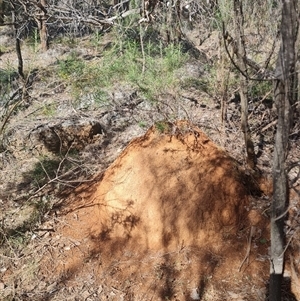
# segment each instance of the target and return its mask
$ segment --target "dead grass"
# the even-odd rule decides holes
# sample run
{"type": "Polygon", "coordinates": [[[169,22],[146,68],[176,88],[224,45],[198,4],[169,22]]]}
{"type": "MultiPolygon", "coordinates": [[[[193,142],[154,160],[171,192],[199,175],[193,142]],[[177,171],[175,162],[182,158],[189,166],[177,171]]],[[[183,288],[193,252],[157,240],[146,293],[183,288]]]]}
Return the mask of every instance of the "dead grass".
{"type": "MultiPolygon", "coordinates": [[[[227,123],[222,124],[218,102],[193,83],[177,94],[172,91],[159,96],[160,102],[154,107],[144,102],[133,108],[125,104],[142,97],[131,88],[113,86],[114,95],[109,94],[114,103],[108,106],[86,110],[77,105],[67,84],[55,74],[58,59],[65,60],[70,50],[68,45],[61,44],[45,53],[36,53],[32,57],[32,50],[23,46],[26,70],[40,69],[31,93],[32,101],[28,107],[14,115],[7,129],[7,150],[1,153],[1,181],[0,276],[0,299],[9,300],[188,300],[200,298],[204,300],[265,300],[268,273],[269,269],[266,251],[269,242],[267,234],[257,234],[251,245],[249,263],[238,273],[239,268],[246,254],[250,228],[237,223],[234,235],[231,226],[222,227],[219,233],[211,232],[205,242],[211,241],[212,246],[197,246],[187,243],[192,236],[186,230],[184,238],[172,234],[174,227],[180,232],[194,212],[187,213],[184,223],[177,225],[178,216],[174,217],[168,213],[173,212],[177,197],[183,191],[195,192],[198,188],[190,185],[198,181],[189,177],[172,195],[162,211],[163,218],[152,218],[149,224],[144,224],[144,231],[133,240],[131,236],[134,229],[140,225],[140,217],[151,211],[147,206],[152,204],[153,192],[161,193],[162,198],[166,197],[167,186],[175,186],[174,172],[183,175],[178,168],[188,163],[192,167],[198,156],[202,156],[201,151],[191,159],[176,161],[184,151],[169,145],[161,150],[160,155],[169,154],[174,160],[163,170],[166,159],[148,172],[140,173],[128,183],[131,168],[137,163],[137,159],[132,159],[126,172],[114,178],[121,170],[122,161],[127,151],[122,155],[109,171],[113,180],[119,184],[123,183],[127,188],[117,193],[110,182],[111,194],[115,192],[114,207],[122,196],[131,197],[134,192],[140,190],[141,195],[147,195],[148,199],[140,209],[142,213],[130,218],[115,214],[111,225],[120,222],[125,228],[126,237],[134,242],[129,249],[114,237],[122,228],[116,226],[116,232],[111,232],[111,228],[104,229],[106,220],[95,208],[95,200],[104,195],[93,182],[87,182],[71,193],[68,189],[63,197],[53,196],[51,190],[44,189],[39,198],[30,199],[30,190],[17,190],[15,185],[22,182],[22,175],[31,170],[36,162],[35,157],[49,155],[43,146],[28,139],[30,132],[43,124],[74,116],[81,118],[92,116],[102,121],[107,117],[107,126],[114,129],[104,144],[92,146],[83,152],[83,165],[92,170],[92,174],[106,170],[107,166],[115,160],[131,139],[145,133],[137,124],[142,121],[146,128],[162,118],[172,123],[178,117],[187,117],[235,159],[235,168],[240,169],[247,175],[240,180],[244,186],[254,182],[262,188],[259,178],[244,166],[243,142],[239,124],[239,106],[233,99],[229,102],[227,123]],[[147,250],[145,241],[169,244],[179,243],[172,249],[147,250]],[[163,179],[147,182],[143,188],[139,184],[152,172],[157,178],[165,170],[163,179]],[[48,208],[35,207],[41,202],[50,204],[48,208]],[[161,233],[150,232],[152,226],[158,226],[161,233]],[[92,215],[81,216],[83,211],[92,215]],[[162,227],[160,223],[164,220],[168,221],[162,227]],[[175,162],[179,163],[177,167],[171,166],[175,162]],[[18,202],[14,201],[22,194],[18,202]],[[158,239],[163,234],[164,240],[158,239]],[[142,247],[142,252],[135,248],[142,247]]],[[[252,218],[268,218],[268,207],[271,200],[268,176],[272,159],[273,110],[266,110],[257,103],[257,111],[253,112],[251,125],[255,133],[254,138],[261,152],[257,162],[265,180],[262,196],[248,195],[250,203],[240,211],[249,210],[249,217],[255,211],[252,218]]],[[[295,193],[292,198],[294,206],[291,210],[288,240],[291,236],[289,251],[293,293],[299,298],[299,228],[299,194],[295,193]]],[[[85,48],[78,43],[76,51],[81,58],[93,57],[98,61],[99,47],[95,49],[84,40],[85,48]]],[[[1,69],[4,63],[15,67],[15,54],[8,51],[1,56],[1,69]]],[[[214,59],[217,40],[202,45],[210,59],[214,59]]],[[[223,223],[236,217],[222,208],[212,217],[222,219],[223,223]]],[[[291,162],[298,160],[300,151],[296,139],[291,154],[291,162]]],[[[221,181],[206,201],[210,204],[219,204],[211,200],[220,187],[228,186],[221,181]]],[[[167,136],[162,139],[181,144],[176,127],[172,137],[167,136]]],[[[210,77],[201,62],[197,64],[201,71],[196,77],[210,77]]],[[[187,64],[185,75],[194,74],[197,63],[193,61],[192,67],[187,64]]],[[[295,300],[288,287],[286,300],[295,300]]],[[[146,168],[144,157],[139,164],[141,171],[146,168]]],[[[210,220],[210,215],[202,209],[205,221],[210,220]]],[[[145,143],[136,155],[148,147],[145,143]]],[[[126,212],[132,212],[132,207],[124,207],[126,212]]],[[[148,167],[155,162],[152,156],[148,167]]],[[[260,228],[266,231],[267,227],[260,224],[260,228]]],[[[185,199],[186,203],[191,199],[189,194],[185,199]]],[[[223,164],[216,159],[215,165],[223,164]]],[[[209,187],[211,182],[207,181],[205,185],[209,187]]],[[[295,181],[295,189],[300,190],[295,181]]],[[[99,175],[98,183],[103,180],[99,175]]]]}

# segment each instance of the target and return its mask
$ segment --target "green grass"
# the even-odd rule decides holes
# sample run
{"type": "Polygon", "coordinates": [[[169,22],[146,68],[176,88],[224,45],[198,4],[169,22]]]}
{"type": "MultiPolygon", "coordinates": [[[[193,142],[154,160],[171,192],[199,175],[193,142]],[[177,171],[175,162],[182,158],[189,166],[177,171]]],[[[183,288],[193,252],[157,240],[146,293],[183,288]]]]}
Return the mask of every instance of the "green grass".
{"type": "Polygon", "coordinates": [[[75,54],[77,53],[72,53],[64,60],[62,60],[58,62],[58,75],[63,79],[69,81],[80,79],[80,77],[84,74],[85,66],[86,68],[86,63],[75,54]]]}
{"type": "Polygon", "coordinates": [[[42,111],[43,115],[44,115],[48,117],[54,117],[56,113],[57,107],[58,106],[54,103],[50,103],[52,104],[47,104],[43,106],[42,111]]]}
{"type": "Polygon", "coordinates": [[[181,88],[184,89],[188,89],[192,88],[206,92],[207,92],[208,86],[207,80],[206,78],[202,78],[188,77],[184,79],[183,79],[181,83],[181,88]]]}
{"type": "Polygon", "coordinates": [[[272,81],[260,81],[262,82],[257,81],[255,82],[250,82],[249,92],[249,96],[252,98],[258,98],[263,97],[270,93],[271,90],[272,92],[272,85],[273,85],[272,81]]]}
{"type": "Polygon", "coordinates": [[[142,120],[138,122],[139,127],[143,128],[144,129],[148,127],[148,126],[147,122],[144,121],[142,120]]]}
{"type": "Polygon", "coordinates": [[[6,99],[11,91],[12,87],[12,84],[13,80],[17,78],[18,76],[17,72],[10,66],[8,66],[4,69],[0,69],[0,103],[6,99]]]}
{"type": "Polygon", "coordinates": [[[91,43],[93,47],[97,50],[101,43],[102,39],[102,35],[100,31],[97,30],[92,34],[91,39],[91,43]]]}
{"type": "Polygon", "coordinates": [[[170,125],[165,121],[159,121],[155,123],[155,126],[157,130],[161,133],[164,133],[169,131],[170,129],[170,125]]]}
{"type": "Polygon", "coordinates": [[[30,46],[32,49],[35,54],[38,50],[40,43],[40,39],[39,32],[38,28],[34,28],[30,33],[27,38],[26,40],[26,44],[30,46]]]}
{"type": "Polygon", "coordinates": [[[187,55],[183,54],[179,46],[171,45],[163,49],[152,44],[148,43],[145,48],[143,55],[140,45],[135,42],[129,42],[122,45],[122,51],[119,49],[112,49],[110,53],[107,53],[100,68],[102,72],[104,85],[111,85],[117,81],[128,83],[136,87],[141,91],[145,98],[153,102],[159,94],[164,93],[168,90],[175,88],[178,83],[175,75],[175,71],[182,66],[187,59],[187,55]]]}
{"type": "Polygon", "coordinates": [[[97,89],[93,92],[93,96],[94,102],[96,105],[96,106],[100,106],[99,107],[108,103],[109,99],[109,94],[105,91],[101,89],[97,89]]]}
{"type": "Polygon", "coordinates": [[[66,59],[58,63],[58,73],[61,79],[67,82],[72,88],[71,90],[74,98],[80,101],[83,95],[91,95],[94,99],[94,103],[100,104],[105,103],[110,99],[107,91],[112,90],[117,82],[121,85],[129,85],[139,90],[144,97],[151,101],[155,101],[159,94],[163,94],[169,90],[175,90],[178,86],[178,81],[175,75],[175,71],[182,66],[187,59],[187,55],[182,52],[180,46],[172,44],[164,48],[160,45],[156,45],[150,42],[144,45],[144,53],[139,42],[131,41],[124,41],[113,44],[110,49],[104,51],[101,59],[95,62],[86,62],[73,53],[69,55],[66,59]]]}
{"type": "Polygon", "coordinates": [[[42,157],[34,166],[33,169],[25,174],[27,178],[31,179],[32,184],[37,187],[37,188],[42,186],[48,182],[50,180],[56,177],[56,173],[59,167],[60,161],[58,158],[52,158],[45,156],[46,157],[42,157]]]}

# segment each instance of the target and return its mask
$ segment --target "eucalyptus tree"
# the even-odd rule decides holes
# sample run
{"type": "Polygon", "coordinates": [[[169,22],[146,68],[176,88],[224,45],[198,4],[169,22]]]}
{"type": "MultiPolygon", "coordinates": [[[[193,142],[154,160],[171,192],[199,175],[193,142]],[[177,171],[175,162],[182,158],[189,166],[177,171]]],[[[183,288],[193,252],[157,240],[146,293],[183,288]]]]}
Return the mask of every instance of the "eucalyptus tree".
{"type": "Polygon", "coordinates": [[[248,94],[250,82],[257,84],[261,81],[268,81],[273,83],[273,101],[275,105],[277,114],[276,131],[274,146],[272,170],[273,184],[273,197],[271,207],[271,242],[269,300],[276,301],[281,301],[281,285],[284,269],[284,255],[286,248],[285,244],[284,223],[289,206],[289,191],[287,158],[289,151],[289,134],[294,122],[294,109],[296,108],[299,83],[297,83],[298,76],[296,66],[299,49],[297,42],[299,26],[299,4],[297,0],[268,1],[264,2],[232,0],[231,4],[226,0],[220,0],[219,5],[223,21],[223,35],[225,50],[232,64],[238,72],[239,80],[239,90],[241,101],[241,127],[245,140],[247,162],[251,168],[255,167],[255,153],[248,122],[248,94]],[[251,52],[251,42],[255,40],[251,32],[264,33],[271,29],[264,39],[268,43],[259,45],[255,52],[251,52]],[[268,48],[267,44],[272,45],[269,49],[269,53],[265,50],[264,60],[257,61],[255,53],[263,54],[262,47],[268,48]],[[256,13],[262,14],[267,7],[267,11],[272,11],[276,18],[263,18],[256,13]],[[251,28],[251,17],[255,20],[251,28]],[[273,43],[268,42],[273,38],[273,43]]]}
{"type": "Polygon", "coordinates": [[[284,230],[284,223],[289,205],[289,186],[287,174],[287,158],[289,150],[289,136],[291,127],[293,126],[294,106],[297,100],[297,94],[295,81],[297,80],[296,68],[296,44],[299,27],[299,17],[298,4],[297,0],[282,0],[282,6],[280,36],[281,43],[277,61],[273,83],[274,87],[274,99],[277,110],[277,122],[273,160],[273,197],[271,215],[271,243],[270,274],[269,299],[273,301],[281,301],[281,284],[283,276],[284,268],[285,239],[284,230]]]}

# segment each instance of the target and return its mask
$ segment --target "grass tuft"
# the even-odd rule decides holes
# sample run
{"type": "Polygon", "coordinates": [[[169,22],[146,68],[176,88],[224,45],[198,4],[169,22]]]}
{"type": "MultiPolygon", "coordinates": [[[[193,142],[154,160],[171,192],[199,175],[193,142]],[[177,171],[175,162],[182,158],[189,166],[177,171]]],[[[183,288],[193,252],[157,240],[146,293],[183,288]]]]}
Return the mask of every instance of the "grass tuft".
{"type": "Polygon", "coordinates": [[[100,104],[109,102],[108,91],[113,88],[116,82],[126,85],[129,85],[140,91],[144,98],[150,101],[155,101],[159,95],[165,93],[169,90],[174,90],[178,85],[178,79],[176,79],[175,72],[186,62],[188,58],[187,54],[184,54],[179,45],[172,44],[164,48],[160,45],[156,45],[150,41],[143,49],[139,42],[129,40],[116,43],[111,48],[104,51],[102,59],[92,62],[85,62],[73,53],[64,60],[59,62],[58,73],[60,77],[70,85],[73,97],[79,101],[88,95],[88,98],[93,98],[94,103],[100,104]]]}

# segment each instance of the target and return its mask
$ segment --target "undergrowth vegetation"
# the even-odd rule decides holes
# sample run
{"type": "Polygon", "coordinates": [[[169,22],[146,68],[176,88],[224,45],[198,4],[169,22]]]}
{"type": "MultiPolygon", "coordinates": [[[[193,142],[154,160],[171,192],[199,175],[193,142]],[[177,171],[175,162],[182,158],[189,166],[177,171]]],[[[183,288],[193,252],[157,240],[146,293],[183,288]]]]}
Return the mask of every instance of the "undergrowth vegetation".
{"type": "Polygon", "coordinates": [[[71,53],[66,59],[58,62],[58,73],[61,79],[65,81],[71,86],[74,98],[82,97],[84,94],[92,96],[96,102],[105,103],[108,99],[106,91],[112,90],[116,83],[132,86],[139,90],[146,99],[152,102],[156,100],[159,95],[174,89],[178,86],[178,79],[175,73],[188,59],[188,55],[182,51],[181,46],[173,44],[165,46],[161,43],[157,45],[150,41],[142,45],[139,42],[128,40],[113,45],[108,49],[103,52],[100,60],[86,62],[75,53],[71,53]]]}
{"type": "MultiPolygon", "coordinates": [[[[2,280],[0,276],[0,300],[23,300],[22,283],[30,282],[38,266],[34,260],[23,252],[31,241],[42,237],[39,226],[47,220],[55,202],[59,203],[64,191],[72,191],[82,183],[87,183],[97,172],[105,170],[130,140],[153,125],[160,134],[173,133],[173,120],[188,119],[204,130],[211,138],[224,148],[243,166],[244,154],[240,124],[241,113],[239,71],[233,63],[236,59],[234,44],[236,25],[232,1],[221,0],[217,1],[189,1],[189,6],[179,7],[182,11],[177,15],[177,6],[162,1],[158,2],[153,18],[140,23],[141,16],[140,12],[114,19],[112,27],[88,26],[81,31],[83,23],[64,24],[65,28],[59,28],[57,24],[51,24],[50,47],[45,53],[41,49],[40,29],[35,25],[30,31],[19,34],[24,64],[23,77],[19,72],[19,62],[16,54],[14,28],[6,31],[8,42],[2,44],[2,29],[0,25],[0,167],[4,175],[0,177],[0,205],[4,207],[0,217],[0,275],[11,269],[11,291],[6,290],[6,295],[1,295],[2,280]],[[45,140],[55,137],[58,145],[55,150],[45,147],[45,140]],[[34,134],[46,129],[43,141],[35,138],[34,134]],[[78,149],[74,145],[75,136],[82,143],[78,149]],[[66,121],[60,133],[55,126],[66,121]],[[95,120],[99,123],[99,129],[90,127],[95,120]],[[18,271],[21,260],[23,264],[22,276],[18,271]],[[178,40],[175,35],[180,26],[181,36],[178,40]],[[61,134],[66,128],[69,132],[65,136],[61,134]],[[68,147],[63,150],[62,145],[67,141],[68,147]],[[73,130],[77,136],[69,135],[73,130]],[[228,49],[224,50],[226,40],[228,49]]],[[[278,1],[261,1],[244,1],[246,55],[254,69],[248,73],[250,78],[258,76],[265,69],[274,70],[276,54],[279,47],[277,21],[279,14],[278,1]]],[[[272,81],[258,79],[249,80],[247,94],[249,98],[249,126],[253,134],[258,159],[264,169],[269,169],[273,150],[275,123],[275,109],[273,104],[272,81]]],[[[96,1],[72,2],[76,8],[96,1]]],[[[139,8],[139,3],[131,0],[130,9],[139,8]]],[[[299,135],[299,129],[295,128],[295,140],[299,135]]]]}

